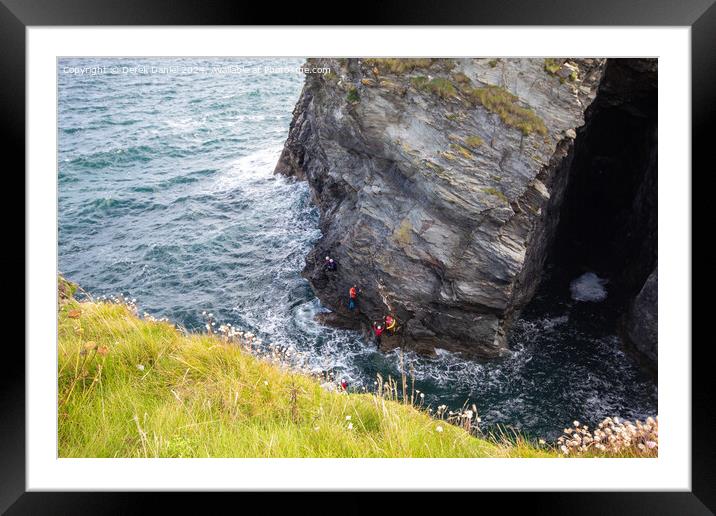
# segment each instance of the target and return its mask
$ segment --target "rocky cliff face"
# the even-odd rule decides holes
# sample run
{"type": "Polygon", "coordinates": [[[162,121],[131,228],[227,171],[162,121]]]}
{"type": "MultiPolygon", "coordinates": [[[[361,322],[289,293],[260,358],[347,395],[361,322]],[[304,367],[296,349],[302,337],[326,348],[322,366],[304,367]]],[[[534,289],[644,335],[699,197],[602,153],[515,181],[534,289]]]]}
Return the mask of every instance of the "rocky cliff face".
{"type": "Polygon", "coordinates": [[[634,300],[627,316],[626,327],[629,339],[639,353],[648,360],[653,367],[657,366],[658,352],[658,280],[657,267],[648,277],[640,291],[634,300]]]}
{"type": "Polygon", "coordinates": [[[395,337],[383,338],[384,347],[403,346],[427,352],[437,347],[488,357],[499,355],[506,347],[505,335],[512,320],[533,294],[554,235],[574,151],[574,140],[585,119],[585,111],[594,99],[605,69],[605,60],[479,59],[318,59],[310,65],[330,67],[330,74],[308,74],[276,172],[307,180],[320,213],[322,236],[307,258],[304,274],[325,306],[333,312],[323,318],[329,323],[358,329],[390,312],[397,316],[402,330],[395,337]],[[348,289],[355,283],[361,288],[358,311],[347,310],[348,289]],[[338,260],[338,270],[327,274],[321,269],[326,255],[338,260]]]}

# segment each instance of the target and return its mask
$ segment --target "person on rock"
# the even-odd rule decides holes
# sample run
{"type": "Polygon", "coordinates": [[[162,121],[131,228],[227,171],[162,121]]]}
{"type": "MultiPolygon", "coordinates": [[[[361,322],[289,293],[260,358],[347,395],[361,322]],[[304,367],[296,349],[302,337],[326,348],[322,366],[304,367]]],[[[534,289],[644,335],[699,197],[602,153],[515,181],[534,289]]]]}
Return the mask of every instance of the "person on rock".
{"type": "Polygon", "coordinates": [[[378,322],[379,321],[374,321],[372,325],[373,330],[376,340],[377,344],[380,345],[381,343],[381,337],[383,333],[384,329],[383,325],[378,322]]]}
{"type": "Polygon", "coordinates": [[[332,272],[336,271],[337,267],[337,264],[334,259],[328,256],[325,257],[323,268],[325,272],[332,272]]]}
{"type": "Polygon", "coordinates": [[[360,293],[360,289],[358,289],[357,285],[353,285],[349,290],[349,299],[348,306],[349,310],[354,310],[357,306],[357,302],[358,294],[360,293]]]}
{"type": "Polygon", "coordinates": [[[397,321],[395,317],[394,318],[391,314],[387,314],[384,319],[385,329],[392,335],[394,334],[397,329],[397,321]]]}

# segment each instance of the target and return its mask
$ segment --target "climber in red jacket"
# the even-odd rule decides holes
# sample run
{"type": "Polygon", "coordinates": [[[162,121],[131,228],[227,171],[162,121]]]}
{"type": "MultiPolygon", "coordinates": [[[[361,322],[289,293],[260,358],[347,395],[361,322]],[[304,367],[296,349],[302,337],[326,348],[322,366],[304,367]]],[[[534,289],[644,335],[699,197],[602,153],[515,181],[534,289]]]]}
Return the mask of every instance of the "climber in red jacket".
{"type": "Polygon", "coordinates": [[[374,321],[372,325],[373,331],[377,342],[380,346],[381,341],[381,337],[384,330],[384,327],[378,321],[374,321]]]}
{"type": "Polygon", "coordinates": [[[355,309],[357,305],[357,297],[359,292],[360,294],[360,289],[355,285],[353,285],[349,290],[349,299],[348,308],[351,310],[355,309]]]}
{"type": "Polygon", "coordinates": [[[385,316],[384,320],[385,328],[390,334],[394,334],[397,328],[397,322],[395,318],[390,314],[389,314],[385,316]]]}

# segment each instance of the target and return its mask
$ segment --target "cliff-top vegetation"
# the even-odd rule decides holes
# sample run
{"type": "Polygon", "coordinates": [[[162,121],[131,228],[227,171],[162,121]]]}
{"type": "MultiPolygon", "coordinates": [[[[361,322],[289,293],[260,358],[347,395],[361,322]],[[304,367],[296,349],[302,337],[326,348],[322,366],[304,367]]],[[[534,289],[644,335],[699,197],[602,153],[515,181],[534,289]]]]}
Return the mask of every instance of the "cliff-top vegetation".
{"type": "Polygon", "coordinates": [[[61,300],[58,315],[58,451],[59,457],[470,457],[555,456],[554,450],[542,450],[519,439],[511,443],[476,438],[462,428],[430,416],[427,411],[391,398],[395,383],[381,393],[349,393],[326,389],[317,378],[291,370],[270,359],[253,356],[245,347],[225,341],[220,335],[184,334],[168,322],[138,317],[131,305],[117,302],[76,301],[69,295],[61,300]]]}
{"type": "MultiPolygon", "coordinates": [[[[75,300],[75,285],[60,279],[58,318],[58,456],[63,457],[554,457],[564,455],[557,446],[567,447],[577,455],[574,432],[569,440],[552,445],[531,442],[516,434],[474,436],[475,408],[452,415],[444,405],[428,411],[418,390],[407,395],[406,381],[381,380],[376,392],[344,392],[313,376],[290,369],[275,355],[255,356],[250,347],[258,341],[254,336],[223,325],[219,331],[210,323],[208,334],[186,334],[167,321],[138,316],[132,302],[75,300]]],[[[612,454],[629,456],[631,452],[608,450],[612,454]]]]}

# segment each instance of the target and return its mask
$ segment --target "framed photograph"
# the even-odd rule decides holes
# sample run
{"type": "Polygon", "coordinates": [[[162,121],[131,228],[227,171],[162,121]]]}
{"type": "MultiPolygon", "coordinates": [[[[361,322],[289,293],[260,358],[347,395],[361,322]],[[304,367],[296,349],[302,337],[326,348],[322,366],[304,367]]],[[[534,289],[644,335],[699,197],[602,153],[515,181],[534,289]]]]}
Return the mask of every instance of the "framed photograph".
{"type": "Polygon", "coordinates": [[[25,157],[25,365],[4,376],[2,408],[5,428],[0,507],[10,513],[137,511],[137,498],[108,491],[531,491],[545,512],[711,514],[715,505],[711,427],[714,419],[704,352],[691,341],[691,157],[705,156],[714,87],[713,45],[716,10],[708,0],[649,7],[640,2],[536,6],[522,2],[429,6],[356,15],[355,26],[337,26],[319,16],[312,26],[295,26],[298,7],[289,7],[266,27],[219,4],[198,12],[193,4],[70,2],[54,4],[2,0],[3,106],[9,153],[25,157]]]}

